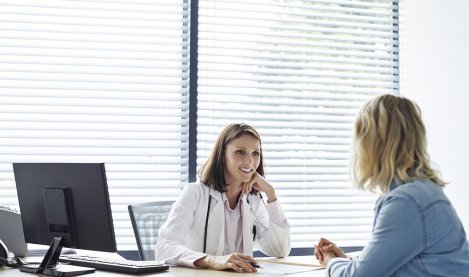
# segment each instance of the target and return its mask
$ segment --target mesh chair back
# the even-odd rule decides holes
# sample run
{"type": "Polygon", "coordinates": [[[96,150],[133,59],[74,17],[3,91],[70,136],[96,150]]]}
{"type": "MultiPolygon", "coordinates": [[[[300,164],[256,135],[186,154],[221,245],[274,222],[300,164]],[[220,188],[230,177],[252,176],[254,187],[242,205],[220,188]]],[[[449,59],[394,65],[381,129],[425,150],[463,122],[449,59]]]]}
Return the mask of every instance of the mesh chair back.
{"type": "Polygon", "coordinates": [[[158,202],[152,202],[132,205],[128,205],[128,209],[138,248],[141,261],[142,260],[155,260],[155,248],[159,229],[166,220],[168,216],[174,201],[160,201],[158,202]]]}

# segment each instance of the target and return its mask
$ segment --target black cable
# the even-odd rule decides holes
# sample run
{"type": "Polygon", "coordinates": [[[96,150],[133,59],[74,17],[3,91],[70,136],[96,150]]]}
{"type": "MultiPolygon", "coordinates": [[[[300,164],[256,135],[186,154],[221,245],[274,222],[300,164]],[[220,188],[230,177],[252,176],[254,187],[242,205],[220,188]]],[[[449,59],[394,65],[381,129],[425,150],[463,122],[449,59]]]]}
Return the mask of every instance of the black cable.
{"type": "Polygon", "coordinates": [[[1,260],[3,261],[5,266],[13,268],[19,268],[20,266],[20,265],[16,263],[2,257],[0,257],[0,261],[1,260]]]}

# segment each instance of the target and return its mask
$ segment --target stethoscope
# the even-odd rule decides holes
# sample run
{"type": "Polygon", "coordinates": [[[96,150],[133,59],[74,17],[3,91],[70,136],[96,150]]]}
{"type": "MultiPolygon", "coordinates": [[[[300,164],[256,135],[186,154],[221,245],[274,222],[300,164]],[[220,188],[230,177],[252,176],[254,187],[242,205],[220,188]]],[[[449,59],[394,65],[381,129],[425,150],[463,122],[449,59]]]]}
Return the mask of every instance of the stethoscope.
{"type": "MultiPolygon", "coordinates": [[[[212,197],[210,193],[211,189],[210,187],[209,190],[209,198],[205,223],[204,234],[203,254],[204,253],[206,253],[207,233],[208,227],[208,222],[211,204],[212,197]]],[[[252,232],[253,234],[253,241],[256,239],[256,235],[257,231],[256,226],[254,223],[252,232]]],[[[264,228],[268,227],[264,226],[255,213],[253,212],[257,222],[264,228]]],[[[259,192],[258,196],[262,201],[262,202],[266,208],[266,205],[263,198],[261,194],[259,192]]],[[[252,194],[249,194],[246,199],[246,200],[248,204],[250,203],[249,199],[251,195],[252,194]]],[[[252,207],[250,209],[252,212],[252,207]]]]}

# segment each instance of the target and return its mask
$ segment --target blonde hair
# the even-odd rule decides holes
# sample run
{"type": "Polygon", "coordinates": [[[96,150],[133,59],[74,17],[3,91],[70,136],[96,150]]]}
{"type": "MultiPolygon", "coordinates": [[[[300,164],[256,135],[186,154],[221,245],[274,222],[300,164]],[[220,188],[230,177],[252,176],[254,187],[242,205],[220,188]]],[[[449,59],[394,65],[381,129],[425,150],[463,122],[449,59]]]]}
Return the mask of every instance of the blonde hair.
{"type": "Polygon", "coordinates": [[[391,183],[396,179],[405,182],[417,179],[429,179],[440,186],[444,186],[445,182],[441,180],[437,171],[430,166],[430,160],[426,150],[426,131],[421,116],[420,108],[413,102],[401,96],[391,95],[378,96],[364,105],[361,109],[355,122],[352,158],[352,173],[355,183],[360,189],[374,191],[378,188],[383,192],[389,191],[391,183]]]}
{"type": "MultiPolygon", "coordinates": [[[[201,182],[206,185],[215,189],[220,192],[224,192],[226,185],[224,175],[224,165],[223,160],[225,153],[226,146],[235,139],[247,134],[257,139],[261,145],[261,141],[260,136],[256,130],[249,125],[242,123],[238,123],[236,124],[231,124],[225,127],[220,134],[208,159],[199,169],[198,174],[201,182]]],[[[256,170],[260,175],[264,177],[264,171],[262,150],[261,146],[260,152],[260,164],[256,170]]]]}

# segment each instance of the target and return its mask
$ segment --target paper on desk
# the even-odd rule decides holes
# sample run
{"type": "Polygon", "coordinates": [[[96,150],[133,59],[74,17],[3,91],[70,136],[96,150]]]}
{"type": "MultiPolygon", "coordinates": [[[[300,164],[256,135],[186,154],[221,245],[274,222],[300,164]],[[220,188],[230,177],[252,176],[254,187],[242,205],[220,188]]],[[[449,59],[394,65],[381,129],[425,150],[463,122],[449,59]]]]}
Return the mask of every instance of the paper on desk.
{"type": "Polygon", "coordinates": [[[257,270],[257,274],[272,276],[283,276],[298,273],[317,270],[322,268],[319,267],[303,266],[287,264],[270,262],[266,261],[258,261],[258,262],[262,268],[258,268],[257,270]]]}
{"type": "Polygon", "coordinates": [[[276,257],[260,258],[256,260],[260,261],[274,263],[293,265],[311,267],[321,267],[320,263],[319,262],[315,257],[311,256],[290,256],[286,258],[274,258],[276,257]]]}

